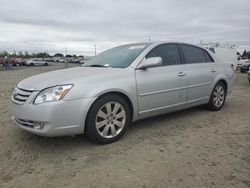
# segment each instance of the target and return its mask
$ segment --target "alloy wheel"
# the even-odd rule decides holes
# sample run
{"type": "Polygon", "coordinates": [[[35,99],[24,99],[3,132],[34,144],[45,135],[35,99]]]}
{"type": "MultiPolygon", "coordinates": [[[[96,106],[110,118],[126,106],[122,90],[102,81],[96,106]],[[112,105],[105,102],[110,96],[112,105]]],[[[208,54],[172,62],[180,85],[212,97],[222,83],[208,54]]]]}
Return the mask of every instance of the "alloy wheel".
{"type": "Polygon", "coordinates": [[[120,103],[116,102],[108,102],[101,107],[97,113],[95,123],[96,129],[100,135],[101,136],[105,138],[112,138],[116,136],[121,132],[125,125],[126,121],[126,113],[124,108],[120,103]]]}
{"type": "Polygon", "coordinates": [[[213,97],[213,101],[215,106],[219,108],[220,107],[223,105],[225,98],[225,92],[223,86],[219,85],[217,85],[214,90],[213,97]]]}

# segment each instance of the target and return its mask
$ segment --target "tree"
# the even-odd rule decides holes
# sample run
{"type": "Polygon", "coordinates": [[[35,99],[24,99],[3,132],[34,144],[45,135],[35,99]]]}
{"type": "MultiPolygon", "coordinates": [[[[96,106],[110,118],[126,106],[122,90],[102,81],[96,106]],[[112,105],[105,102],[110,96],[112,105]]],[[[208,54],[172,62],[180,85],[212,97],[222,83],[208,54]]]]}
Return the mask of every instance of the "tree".
{"type": "Polygon", "coordinates": [[[64,55],[60,53],[56,53],[55,55],[54,53],[54,57],[64,57],[64,55]]]}
{"type": "Polygon", "coordinates": [[[25,51],[24,56],[26,58],[31,58],[32,56],[29,52],[25,51]]]}
{"type": "Polygon", "coordinates": [[[21,51],[19,51],[18,54],[19,57],[22,58],[24,57],[24,53],[21,51]]]}
{"type": "Polygon", "coordinates": [[[50,55],[45,52],[41,52],[34,55],[38,58],[43,58],[50,57],[48,56],[50,55]]]}
{"type": "Polygon", "coordinates": [[[6,57],[7,55],[7,58],[10,54],[6,51],[4,51],[0,53],[0,57],[6,57]]]}

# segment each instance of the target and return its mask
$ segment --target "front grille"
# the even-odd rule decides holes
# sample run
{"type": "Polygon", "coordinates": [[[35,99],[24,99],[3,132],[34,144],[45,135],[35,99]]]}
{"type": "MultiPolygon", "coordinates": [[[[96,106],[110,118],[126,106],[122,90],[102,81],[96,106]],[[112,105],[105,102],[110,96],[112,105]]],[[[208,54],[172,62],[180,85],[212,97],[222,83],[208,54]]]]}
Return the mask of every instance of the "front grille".
{"type": "Polygon", "coordinates": [[[33,92],[33,90],[21,89],[23,88],[16,87],[13,93],[13,97],[12,98],[13,102],[14,102],[18,104],[24,104],[29,97],[33,92]]]}

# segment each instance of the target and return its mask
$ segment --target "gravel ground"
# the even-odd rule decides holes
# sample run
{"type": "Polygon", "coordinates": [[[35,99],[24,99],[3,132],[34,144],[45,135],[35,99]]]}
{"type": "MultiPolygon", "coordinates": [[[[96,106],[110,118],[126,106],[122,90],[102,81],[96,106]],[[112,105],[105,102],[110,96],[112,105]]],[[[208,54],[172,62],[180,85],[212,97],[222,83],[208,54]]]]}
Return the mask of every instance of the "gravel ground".
{"type": "Polygon", "coordinates": [[[191,187],[215,187],[222,188],[235,187],[250,188],[250,87],[245,74],[237,74],[237,83],[234,91],[228,97],[224,108],[218,112],[207,111],[200,107],[190,109],[133,123],[120,141],[107,145],[96,145],[81,136],[49,138],[41,137],[27,133],[14,126],[10,119],[11,113],[10,104],[11,106],[10,95],[15,85],[21,80],[29,76],[55,69],[62,68],[62,65],[54,65],[46,67],[20,67],[13,71],[0,71],[0,187],[99,187],[191,187]]]}

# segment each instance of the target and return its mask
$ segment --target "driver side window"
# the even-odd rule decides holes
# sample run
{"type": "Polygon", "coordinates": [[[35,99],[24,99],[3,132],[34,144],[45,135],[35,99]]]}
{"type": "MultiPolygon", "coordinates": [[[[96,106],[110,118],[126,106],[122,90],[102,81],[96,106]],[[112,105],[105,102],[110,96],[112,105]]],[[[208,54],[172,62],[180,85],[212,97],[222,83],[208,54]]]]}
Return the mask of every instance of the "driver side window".
{"type": "Polygon", "coordinates": [[[146,58],[155,57],[160,57],[162,58],[162,62],[163,66],[170,65],[174,65],[181,64],[181,60],[179,50],[177,44],[162,44],[164,45],[160,45],[151,50],[147,55],[146,58]]]}

